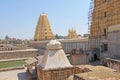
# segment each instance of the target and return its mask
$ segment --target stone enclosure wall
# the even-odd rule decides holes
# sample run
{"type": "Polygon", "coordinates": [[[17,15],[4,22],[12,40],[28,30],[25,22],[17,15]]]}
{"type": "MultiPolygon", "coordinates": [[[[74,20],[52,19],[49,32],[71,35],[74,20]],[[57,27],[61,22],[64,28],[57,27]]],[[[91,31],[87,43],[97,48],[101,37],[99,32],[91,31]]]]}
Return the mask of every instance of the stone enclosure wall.
{"type": "Polygon", "coordinates": [[[0,52],[0,60],[7,59],[11,59],[22,58],[35,57],[37,55],[37,51],[6,51],[4,52],[0,52]]]}
{"type": "MultiPolygon", "coordinates": [[[[72,50],[77,48],[82,49],[85,51],[90,50],[90,46],[89,43],[88,38],[84,38],[82,39],[72,39],[58,40],[59,41],[60,41],[62,45],[63,50],[66,52],[70,52],[72,50]]],[[[38,49],[45,49],[46,48],[46,44],[50,41],[34,41],[30,43],[30,46],[35,48],[38,49]]]]}

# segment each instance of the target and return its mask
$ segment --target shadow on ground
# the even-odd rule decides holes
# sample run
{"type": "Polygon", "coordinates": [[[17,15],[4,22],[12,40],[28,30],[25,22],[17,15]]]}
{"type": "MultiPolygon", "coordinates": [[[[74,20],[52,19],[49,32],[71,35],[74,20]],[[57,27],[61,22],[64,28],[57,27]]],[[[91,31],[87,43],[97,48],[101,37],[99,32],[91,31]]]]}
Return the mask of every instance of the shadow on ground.
{"type": "Polygon", "coordinates": [[[18,78],[18,80],[29,80],[29,76],[27,72],[22,72],[24,73],[19,73],[17,74],[18,78]]]}
{"type": "Polygon", "coordinates": [[[101,66],[102,65],[101,61],[97,60],[99,61],[90,62],[89,65],[96,66],[101,66]]]}

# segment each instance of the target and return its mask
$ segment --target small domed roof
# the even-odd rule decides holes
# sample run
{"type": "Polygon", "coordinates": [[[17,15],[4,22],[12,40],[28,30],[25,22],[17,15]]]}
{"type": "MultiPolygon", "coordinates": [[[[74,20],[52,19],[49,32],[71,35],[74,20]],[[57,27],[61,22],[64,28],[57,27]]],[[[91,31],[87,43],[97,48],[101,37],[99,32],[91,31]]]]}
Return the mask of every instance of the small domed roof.
{"type": "Polygon", "coordinates": [[[108,32],[119,31],[120,31],[120,24],[116,25],[114,25],[109,27],[108,32]]]}
{"type": "Polygon", "coordinates": [[[48,43],[46,48],[49,50],[57,50],[55,49],[59,50],[57,49],[62,49],[61,43],[56,40],[52,40],[48,43]]]}

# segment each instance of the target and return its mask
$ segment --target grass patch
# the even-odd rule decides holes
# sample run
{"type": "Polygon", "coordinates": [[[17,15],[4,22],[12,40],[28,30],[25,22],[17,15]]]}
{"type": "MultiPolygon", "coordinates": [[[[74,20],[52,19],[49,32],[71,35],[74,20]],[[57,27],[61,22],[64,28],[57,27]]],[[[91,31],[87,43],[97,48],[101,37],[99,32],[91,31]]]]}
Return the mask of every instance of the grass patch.
{"type": "Polygon", "coordinates": [[[14,61],[10,61],[0,62],[0,68],[5,68],[18,67],[23,66],[24,63],[25,65],[25,60],[18,60],[14,61]]]}

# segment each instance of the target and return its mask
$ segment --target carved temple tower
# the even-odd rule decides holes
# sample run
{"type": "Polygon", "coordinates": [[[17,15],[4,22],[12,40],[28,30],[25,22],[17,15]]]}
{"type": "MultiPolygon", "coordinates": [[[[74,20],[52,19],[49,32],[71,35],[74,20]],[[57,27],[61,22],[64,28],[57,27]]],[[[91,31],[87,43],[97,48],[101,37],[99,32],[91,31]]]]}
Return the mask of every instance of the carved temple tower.
{"type": "Polygon", "coordinates": [[[76,32],[76,30],[72,29],[70,30],[68,30],[68,34],[67,38],[69,39],[78,38],[78,36],[76,32]]]}
{"type": "Polygon", "coordinates": [[[49,21],[46,14],[42,13],[39,18],[36,28],[36,29],[34,37],[34,41],[36,41],[49,40],[54,39],[54,35],[53,35],[49,21]]]}
{"type": "Polygon", "coordinates": [[[91,37],[100,37],[107,36],[108,28],[111,26],[115,25],[120,24],[120,0],[91,0],[95,2],[93,3],[94,5],[93,7],[92,18],[90,32],[91,33],[91,37]]]}
{"type": "Polygon", "coordinates": [[[109,27],[115,25],[120,24],[120,0],[91,0],[91,4],[89,12],[89,20],[90,24],[89,25],[90,29],[89,27],[90,31],[90,40],[91,38],[90,42],[91,41],[90,43],[92,43],[91,46],[92,50],[94,48],[100,48],[104,50],[104,48],[106,52],[107,50],[108,42],[107,38],[108,34],[108,31],[109,27]]]}

